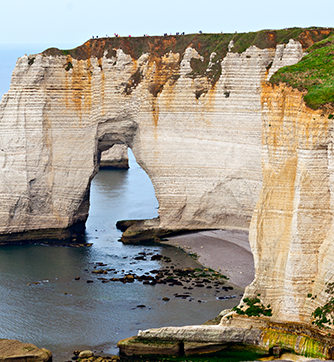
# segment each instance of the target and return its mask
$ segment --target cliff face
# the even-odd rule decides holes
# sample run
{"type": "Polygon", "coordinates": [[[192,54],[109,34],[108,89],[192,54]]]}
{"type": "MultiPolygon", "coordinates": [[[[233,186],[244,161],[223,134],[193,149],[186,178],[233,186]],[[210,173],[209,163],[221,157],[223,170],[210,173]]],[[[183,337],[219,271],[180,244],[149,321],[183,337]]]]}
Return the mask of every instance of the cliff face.
{"type": "Polygon", "coordinates": [[[306,107],[300,92],[291,88],[265,85],[262,94],[262,163],[263,185],[254,213],[250,229],[250,239],[255,260],[256,278],[248,290],[249,295],[260,293],[263,302],[270,301],[273,312],[273,318],[287,321],[310,322],[312,313],[317,305],[324,305],[328,296],[325,292],[325,282],[331,281],[333,277],[331,245],[332,241],[331,231],[333,222],[333,196],[331,191],[333,179],[333,166],[332,135],[333,123],[323,111],[314,111],[306,107]]]}
{"type": "MultiPolygon", "coordinates": [[[[159,57],[144,53],[136,60],[119,48],[110,55],[106,49],[102,58],[75,59],[68,55],[39,55],[20,58],[13,73],[10,91],[3,97],[0,110],[0,133],[1,155],[0,192],[2,203],[0,218],[0,234],[12,234],[11,239],[26,237],[14,233],[29,231],[42,230],[46,233],[63,236],[66,228],[72,225],[82,226],[88,214],[90,181],[97,171],[101,152],[116,144],[124,144],[132,148],[138,162],[148,174],[153,184],[159,204],[160,227],[173,229],[220,228],[240,228],[247,229],[261,188],[261,85],[265,80],[271,63],[276,61],[277,55],[275,49],[260,49],[254,46],[240,54],[229,51],[222,60],[214,60],[214,53],[204,75],[194,75],[190,62],[203,59],[193,47],[187,47],[184,54],[169,52],[159,57]],[[214,83],[209,75],[218,65],[221,70],[220,76],[214,83]]],[[[284,52],[289,53],[288,61],[297,62],[302,56],[301,46],[292,42],[279,52],[280,63],[284,64],[284,52]]]]}
{"type": "Polygon", "coordinates": [[[124,40],[114,48],[106,39],[87,43],[71,53],[51,49],[42,54],[20,58],[13,73],[11,87],[0,103],[0,196],[2,201],[0,213],[0,233],[5,240],[67,236],[81,231],[88,214],[90,182],[98,170],[101,153],[116,144],[131,147],[138,162],[151,178],[159,204],[159,227],[167,229],[231,228],[236,229],[250,229],[250,240],[255,259],[256,277],[245,293],[250,298],[260,294],[262,303],[271,304],[273,321],[290,321],[310,323],[315,307],[323,305],[327,301],[326,284],[332,277],[332,207],[331,187],[333,180],[332,122],[325,113],[307,108],[299,91],[286,87],[268,85],[267,80],[279,67],[297,63],[304,54],[303,46],[313,40],[308,34],[286,44],[262,49],[254,45],[239,53],[232,50],[240,45],[229,36],[221,59],[216,52],[201,55],[198,41],[185,46],[182,52],[178,50],[175,38],[153,40],[150,53],[133,54],[124,40]],[[174,43],[174,51],[168,47],[174,43]]]}

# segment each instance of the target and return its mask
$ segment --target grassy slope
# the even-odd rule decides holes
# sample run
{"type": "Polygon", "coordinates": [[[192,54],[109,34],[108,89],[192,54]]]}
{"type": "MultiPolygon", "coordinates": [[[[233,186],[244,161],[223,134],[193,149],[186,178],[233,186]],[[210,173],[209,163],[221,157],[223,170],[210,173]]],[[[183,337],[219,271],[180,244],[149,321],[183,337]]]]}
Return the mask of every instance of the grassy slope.
{"type": "Polygon", "coordinates": [[[271,77],[270,82],[276,84],[283,82],[302,91],[306,90],[307,92],[304,97],[306,104],[313,109],[317,109],[327,106],[334,107],[334,35],[331,35],[327,38],[314,44],[314,45],[307,49],[308,55],[304,56],[300,62],[292,66],[284,67],[279,70],[271,77]]]}

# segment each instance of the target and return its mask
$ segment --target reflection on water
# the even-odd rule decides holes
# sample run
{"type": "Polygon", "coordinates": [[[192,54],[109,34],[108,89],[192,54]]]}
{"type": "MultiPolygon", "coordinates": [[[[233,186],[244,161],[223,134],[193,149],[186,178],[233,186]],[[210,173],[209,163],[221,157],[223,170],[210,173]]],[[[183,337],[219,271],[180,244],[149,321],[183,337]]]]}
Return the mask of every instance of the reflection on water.
{"type": "Polygon", "coordinates": [[[93,246],[80,248],[39,245],[6,246],[0,248],[0,337],[34,343],[38,346],[49,348],[54,356],[54,361],[62,361],[69,358],[73,350],[78,349],[89,348],[108,353],[117,353],[116,343],[119,340],[136,334],[139,329],[169,325],[179,325],[201,323],[216,316],[221,310],[229,306],[227,301],[220,301],[212,295],[203,295],[203,291],[193,291],[206,303],[197,303],[173,298],[174,293],[183,293],[182,287],[163,285],[147,286],[140,283],[124,284],[117,282],[102,283],[92,272],[97,262],[102,262],[111,270],[106,277],[118,276],[131,271],[140,275],[163,266],[161,261],[140,261],[133,259],[142,251],[158,253],[171,257],[176,267],[198,267],[197,262],[179,250],[170,247],[152,246],[126,246],[117,241],[121,234],[115,227],[116,220],[136,218],[151,218],[157,216],[157,204],[152,186],[147,176],[130,156],[130,170],[100,171],[92,182],[90,215],[87,224],[87,242],[94,242],[93,246]],[[161,301],[166,295],[172,299],[168,302],[161,301]],[[136,307],[141,303],[147,306],[142,309],[136,307]],[[93,283],[86,282],[93,279],[93,283]]]}

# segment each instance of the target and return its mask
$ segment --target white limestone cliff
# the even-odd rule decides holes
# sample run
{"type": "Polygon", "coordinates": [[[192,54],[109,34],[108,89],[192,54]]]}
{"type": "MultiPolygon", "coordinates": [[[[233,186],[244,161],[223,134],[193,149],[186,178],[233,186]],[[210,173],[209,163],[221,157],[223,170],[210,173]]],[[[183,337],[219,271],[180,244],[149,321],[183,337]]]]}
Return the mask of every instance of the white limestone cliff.
{"type": "Polygon", "coordinates": [[[187,48],[176,79],[171,78],[182,55],[168,52],[160,60],[160,65],[145,53],[136,61],[120,49],[110,58],[105,55],[100,59],[92,57],[85,60],[77,60],[67,56],[51,56],[39,55],[20,58],[13,73],[10,91],[3,97],[0,108],[0,150],[1,154],[0,193],[2,204],[0,215],[0,234],[10,234],[36,230],[64,230],[72,225],[82,226],[88,214],[90,182],[98,169],[99,154],[115,144],[123,144],[132,148],[137,160],[151,178],[159,204],[160,227],[174,229],[222,228],[247,229],[262,185],[261,164],[261,85],[267,73],[266,67],[275,58],[275,50],[252,47],[241,54],[229,52],[221,62],[221,76],[213,87],[205,76],[191,76],[190,58],[201,58],[193,48],[187,48]],[[131,77],[139,70],[143,77],[138,85],[132,85],[131,77]]]}
{"type": "Polygon", "coordinates": [[[183,54],[167,52],[159,58],[145,52],[137,60],[120,47],[111,55],[106,50],[101,58],[90,56],[80,60],[67,55],[39,55],[20,58],[13,73],[10,89],[0,103],[0,232],[2,240],[20,240],[25,238],[64,237],[81,231],[88,214],[90,182],[98,170],[101,153],[114,145],[130,147],[138,161],[152,181],[159,204],[159,229],[250,229],[250,240],[255,261],[256,278],[246,291],[248,297],[260,294],[262,302],[271,305],[274,322],[294,322],[310,324],[312,310],[326,302],[325,283],[332,280],[332,203],[331,196],[332,174],[332,125],[324,113],[308,109],[303,102],[301,92],[283,87],[273,87],[265,82],[273,71],[302,59],[303,50],[299,42],[291,41],[285,46],[263,49],[253,46],[240,54],[229,51],[218,63],[213,53],[204,75],[195,75],[191,60],[205,61],[194,48],[189,46],[183,54]],[[217,63],[220,67],[220,76],[215,83],[207,76],[217,63]],[[307,294],[318,295],[317,299],[308,298],[307,294]]]}

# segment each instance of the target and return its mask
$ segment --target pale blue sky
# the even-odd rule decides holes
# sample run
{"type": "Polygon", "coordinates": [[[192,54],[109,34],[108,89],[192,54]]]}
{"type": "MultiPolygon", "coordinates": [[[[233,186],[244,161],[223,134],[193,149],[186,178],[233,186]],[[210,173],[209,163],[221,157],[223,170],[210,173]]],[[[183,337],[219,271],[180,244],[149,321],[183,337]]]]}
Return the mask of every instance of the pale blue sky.
{"type": "Polygon", "coordinates": [[[334,0],[278,0],[274,1],[264,0],[170,0],[61,0],[1,0],[0,15],[0,44],[42,44],[46,46],[73,47],[82,44],[93,35],[103,36],[107,34],[111,36],[116,32],[123,36],[140,36],[146,33],[150,35],[159,35],[178,32],[195,33],[201,30],[205,32],[237,32],[254,31],[264,29],[278,29],[288,27],[333,26],[334,0]]]}

